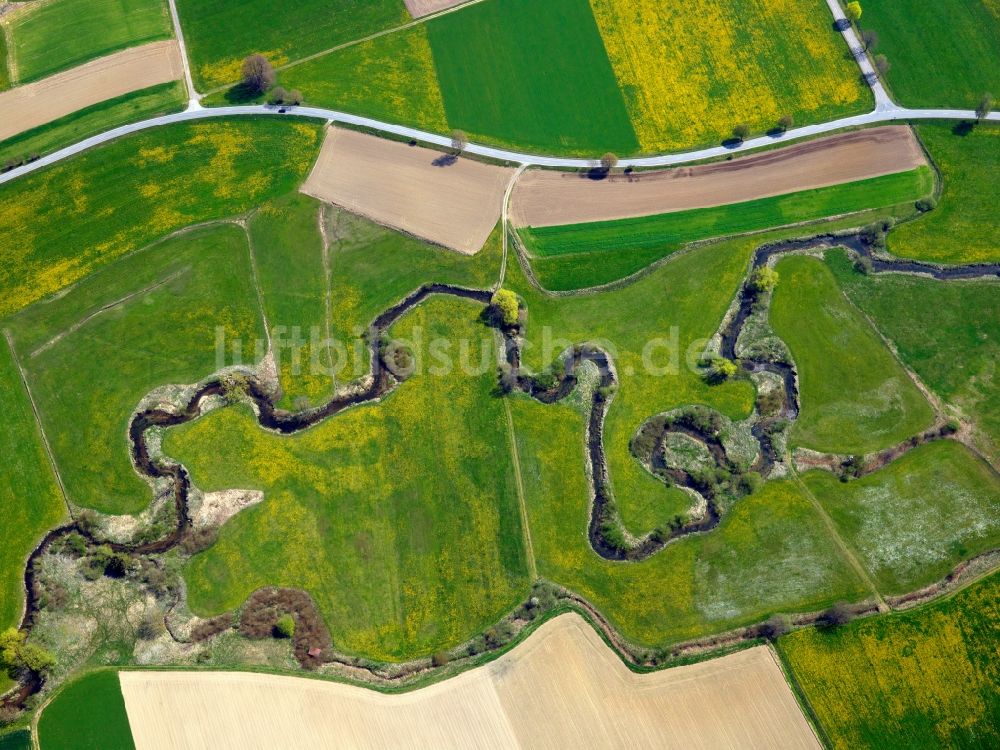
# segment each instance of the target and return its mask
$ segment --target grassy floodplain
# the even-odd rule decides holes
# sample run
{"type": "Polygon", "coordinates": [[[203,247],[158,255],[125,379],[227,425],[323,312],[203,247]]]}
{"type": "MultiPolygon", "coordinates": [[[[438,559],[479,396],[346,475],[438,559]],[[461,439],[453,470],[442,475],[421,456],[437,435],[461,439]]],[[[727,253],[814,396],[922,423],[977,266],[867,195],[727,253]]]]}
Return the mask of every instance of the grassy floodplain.
{"type": "Polygon", "coordinates": [[[1000,92],[1000,10],[996,0],[948,0],[938,3],[927,3],[920,0],[868,0],[863,7],[862,28],[873,28],[881,37],[874,52],[885,54],[892,65],[886,77],[894,95],[903,106],[974,109],[984,92],[1000,92]]]}
{"type": "Polygon", "coordinates": [[[585,0],[492,0],[428,23],[428,31],[449,125],[466,130],[470,135],[501,143],[519,144],[544,152],[602,153],[611,150],[633,154],[639,146],[597,27],[585,0]]]}
{"type": "Polygon", "coordinates": [[[772,302],[771,319],[774,330],[787,343],[798,367],[801,403],[801,413],[791,429],[791,444],[820,451],[846,454],[865,453],[894,445],[930,426],[935,416],[929,404],[865,319],[843,295],[831,270],[819,259],[797,256],[781,259],[776,268],[781,277],[772,302]]]}
{"type": "Polygon", "coordinates": [[[722,206],[674,212],[646,217],[539,228],[526,227],[518,231],[532,256],[532,268],[541,285],[550,290],[569,290],[604,284],[630,275],[692,241],[754,231],[870,209],[891,207],[929,195],[933,188],[933,175],[927,167],[861,181],[722,206]]]}
{"type": "MultiPolygon", "coordinates": [[[[0,505],[3,509],[3,543],[0,547],[0,630],[17,625],[24,605],[23,572],[25,561],[47,530],[58,524],[66,515],[65,505],[43,445],[40,432],[18,370],[6,340],[0,338],[0,401],[5,407],[4,428],[0,433],[0,454],[5,458],[0,465],[0,505]]],[[[6,682],[5,674],[0,680],[0,689],[6,682]]]]}
{"type": "MultiPolygon", "coordinates": [[[[755,494],[740,501],[713,532],[675,542],[644,562],[624,564],[605,561],[592,552],[586,533],[590,510],[583,446],[584,415],[564,404],[547,406],[519,397],[511,402],[522,468],[532,539],[540,575],[564,585],[586,597],[626,636],[651,647],[717,632],[765,618],[773,613],[818,609],[838,599],[863,599],[867,592],[835,546],[811,504],[796,485],[788,481],[770,482],[755,494]]],[[[628,499],[616,476],[611,474],[620,506],[628,499]]]]}
{"type": "Polygon", "coordinates": [[[9,34],[13,41],[8,52],[15,62],[18,83],[26,83],[128,47],[171,37],[172,31],[166,2],[162,0],[53,0],[32,4],[16,14],[9,22],[9,34]]]}
{"type": "Polygon", "coordinates": [[[44,155],[50,152],[122,125],[181,110],[186,106],[187,98],[184,84],[179,81],[152,87],[102,102],[0,142],[0,165],[9,161],[44,155]]]}
{"type": "Polygon", "coordinates": [[[127,449],[126,434],[130,415],[141,399],[155,387],[196,382],[217,370],[216,333],[221,326],[228,341],[254,342],[263,338],[245,233],[237,227],[225,226],[197,230],[121,260],[82,281],[56,300],[29,308],[10,322],[60,470],[72,502],[108,513],[136,513],[148,505],[152,496],[148,487],[134,472],[127,449]]]}
{"type": "Polygon", "coordinates": [[[278,365],[282,396],[279,406],[289,409],[322,403],[329,399],[334,389],[333,376],[318,370],[332,368],[331,349],[322,343],[328,341],[327,312],[331,297],[328,262],[319,223],[321,204],[311,197],[295,193],[259,207],[249,223],[253,251],[264,308],[278,365]]]}
{"type": "Polygon", "coordinates": [[[200,0],[178,0],[177,5],[190,55],[195,84],[201,91],[238,82],[243,58],[252,53],[263,53],[276,66],[406,22],[410,19],[401,0],[301,0],[276,6],[268,0],[222,0],[218,2],[204,2],[200,0]]]}
{"type": "Polygon", "coordinates": [[[43,750],[135,750],[117,671],[103,670],[88,674],[69,684],[58,692],[55,698],[42,713],[38,723],[38,741],[43,750]]]}
{"type": "Polygon", "coordinates": [[[855,271],[844,253],[828,255],[828,262],[848,297],[874,321],[876,325],[894,344],[901,358],[939,397],[958,408],[981,429],[990,443],[994,457],[1000,456],[1000,384],[996,372],[1000,356],[1000,282],[989,280],[940,282],[935,280],[891,274],[867,276],[855,271]]]}
{"type": "Polygon", "coordinates": [[[12,313],[83,278],[110,261],[191,224],[243,213],[269,198],[291,191],[301,182],[312,163],[319,145],[321,128],[314,123],[244,118],[231,120],[174,125],[130,136],[0,187],[0,253],[6,261],[0,269],[0,316],[12,313]]]}
{"type": "Polygon", "coordinates": [[[1000,213],[1000,190],[996,176],[1000,171],[1000,124],[980,124],[968,131],[958,124],[920,125],[916,130],[942,173],[943,191],[937,208],[916,221],[899,226],[889,234],[888,249],[895,255],[941,263],[965,264],[1000,260],[1000,248],[995,231],[1000,213]]]}
{"type": "Polygon", "coordinates": [[[948,747],[987,748],[1000,744],[1000,673],[996,652],[1000,614],[1000,574],[994,574],[947,599],[907,612],[865,619],[834,630],[803,629],[780,639],[778,648],[834,749],[897,747],[943,748],[948,747]]]}
{"type": "Polygon", "coordinates": [[[428,131],[443,133],[448,131],[448,123],[426,27],[422,24],[407,30],[397,32],[320,57],[280,72],[280,83],[287,89],[300,89],[308,102],[393,122],[404,122],[428,131]]]}
{"type": "Polygon", "coordinates": [[[960,562],[981,552],[1000,546],[1000,480],[989,466],[956,441],[940,441],[920,447],[876,473],[845,484],[829,473],[818,471],[808,473],[803,480],[835,522],[842,538],[852,547],[883,593],[900,594],[914,590],[942,578],[960,562]]]}
{"type": "Polygon", "coordinates": [[[681,4],[647,0],[591,0],[591,4],[643,152],[662,152],[719,141],[730,136],[736,123],[747,122],[756,133],[771,129],[784,114],[793,115],[798,124],[824,121],[869,109],[873,102],[838,32],[832,30],[832,17],[823,0],[765,2],[761,0],[697,0],[681,4]]]}
{"type": "Polygon", "coordinates": [[[452,299],[431,299],[398,322],[389,334],[400,339],[468,338],[470,363],[484,363],[482,374],[434,374],[425,352],[422,370],[379,403],[356,407],[295,436],[277,436],[259,429],[246,409],[226,409],[167,433],[164,450],[188,466],[196,483],[206,490],[245,487],[264,490],[265,502],[241,513],[222,528],[219,543],[192,560],[185,570],[192,609],[208,615],[236,607],[257,587],[270,584],[305,588],[316,599],[339,649],[383,660],[401,660],[453,645],[487,628],[527,595],[529,583],[503,406],[495,395],[494,334],[479,321],[480,305],[452,299]]]}

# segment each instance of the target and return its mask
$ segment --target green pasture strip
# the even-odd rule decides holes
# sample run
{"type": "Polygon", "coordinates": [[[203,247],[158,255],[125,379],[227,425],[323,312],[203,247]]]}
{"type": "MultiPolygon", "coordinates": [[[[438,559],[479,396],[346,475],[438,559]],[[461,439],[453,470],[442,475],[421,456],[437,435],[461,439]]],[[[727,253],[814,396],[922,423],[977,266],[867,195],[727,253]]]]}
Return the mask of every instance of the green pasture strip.
{"type": "Polygon", "coordinates": [[[31,750],[32,746],[30,730],[25,729],[21,729],[5,733],[0,735],[0,750],[31,750]]]}
{"type": "Polygon", "coordinates": [[[244,213],[269,198],[295,190],[313,164],[322,131],[318,124],[272,118],[236,118],[218,121],[175,124],[125,137],[0,187],[0,317],[11,313],[77,282],[110,261],[166,235],[196,223],[244,213]]]}
{"type": "Polygon", "coordinates": [[[333,393],[334,381],[331,371],[334,363],[329,358],[332,350],[328,345],[327,306],[330,288],[319,221],[322,204],[298,192],[264,205],[255,213],[249,224],[258,279],[271,332],[272,347],[277,361],[282,395],[279,406],[291,409],[315,405],[327,401],[333,393]]]}
{"type": "Polygon", "coordinates": [[[927,166],[913,170],[859,181],[734,204],[625,219],[548,227],[526,227],[518,230],[530,252],[537,257],[612,251],[622,249],[634,251],[658,249],[660,257],[688,242],[776,227],[874,208],[892,206],[928,195],[933,187],[933,175],[927,166]]]}
{"type": "Polygon", "coordinates": [[[638,152],[638,142],[595,21],[586,0],[492,0],[429,22],[427,27],[449,124],[467,131],[474,139],[519,146],[544,153],[576,153],[597,156],[610,149],[625,154],[638,152]]]}
{"type": "Polygon", "coordinates": [[[12,40],[10,54],[14,55],[20,84],[30,82],[122,49],[173,36],[166,0],[49,0],[16,15],[8,25],[12,40]]]}
{"type": "Polygon", "coordinates": [[[390,336],[426,344],[412,347],[422,360],[421,370],[380,402],[355,407],[294,436],[281,436],[261,430],[247,408],[220,410],[165,434],[164,451],[187,466],[201,489],[254,488],[264,491],[264,502],[238,514],[223,526],[218,543],[186,564],[185,573],[192,610],[211,615],[239,606],[254,589],[268,584],[306,589],[318,603],[338,649],[380,660],[405,660],[455,645],[489,627],[529,594],[529,578],[502,402],[495,395],[495,333],[480,321],[481,305],[459,300],[434,297],[397,322],[390,336]],[[436,372],[427,345],[433,340],[451,340],[455,367],[436,372]],[[459,367],[458,341],[468,341],[468,361],[481,369],[478,375],[459,367]]]}
{"type": "Polygon", "coordinates": [[[134,750],[135,746],[133,740],[117,671],[103,670],[90,673],[68,684],[57,692],[54,698],[43,711],[38,722],[38,740],[42,750],[134,750]]]}
{"type": "MultiPolygon", "coordinates": [[[[778,612],[810,611],[840,599],[862,599],[865,587],[841,557],[812,506],[793,482],[768,482],[761,490],[736,504],[713,532],[676,541],[645,561],[625,564],[602,560],[591,550],[586,532],[589,523],[590,501],[584,459],[585,417],[567,405],[543,405],[520,396],[511,401],[523,474],[532,538],[540,574],[579,593],[599,609],[627,637],[646,646],[662,646],[758,621],[778,612]]],[[[627,499],[615,484],[619,505],[627,499]]]]}
{"type": "Polygon", "coordinates": [[[937,208],[914,221],[895,228],[888,236],[888,248],[894,255],[940,263],[962,264],[1000,261],[1000,243],[997,239],[996,228],[1000,220],[1000,181],[996,178],[1000,171],[1000,124],[980,123],[970,130],[964,125],[957,123],[919,125],[917,131],[942,174],[943,190],[937,208]]]}
{"type": "Polygon", "coordinates": [[[776,267],[780,277],[771,307],[771,321],[776,334],[786,342],[798,367],[801,413],[791,428],[790,441],[792,445],[828,452],[851,454],[865,453],[894,445],[930,426],[935,417],[930,405],[864,318],[844,297],[831,270],[818,259],[797,256],[782,259],[776,267]]]}
{"type": "Polygon", "coordinates": [[[927,3],[920,0],[868,0],[863,5],[862,28],[876,30],[880,40],[871,53],[885,55],[892,66],[886,75],[894,96],[903,106],[975,109],[984,91],[1000,95],[1000,9],[996,0],[947,0],[937,3],[927,3]]]}
{"type": "MultiPolygon", "coordinates": [[[[403,31],[395,32],[292,67],[279,73],[279,83],[287,90],[299,89],[308,103],[362,115],[385,121],[407,124],[431,132],[448,133],[448,125],[426,28],[423,24],[403,31]]],[[[242,91],[231,91],[210,99],[211,103],[221,103],[245,96],[242,91]]]]}
{"type": "Polygon", "coordinates": [[[17,625],[24,605],[24,589],[23,576],[26,559],[48,530],[65,518],[66,508],[43,444],[41,435],[19,372],[6,339],[0,337],[0,403],[4,404],[5,413],[0,438],[0,506],[3,510],[3,543],[0,547],[0,630],[17,625]]]}
{"type": "Polygon", "coordinates": [[[346,367],[337,375],[341,381],[350,381],[368,372],[369,358],[364,336],[368,327],[378,315],[426,283],[449,283],[472,288],[485,289],[492,287],[498,279],[502,254],[502,233],[497,227],[478,254],[468,256],[426,243],[386,228],[344,210],[329,206],[326,220],[330,242],[332,305],[331,330],[334,340],[344,343],[346,350],[346,367]]]}
{"type": "MultiPolygon", "coordinates": [[[[73,503],[109,513],[135,513],[147,506],[151,498],[149,487],[132,469],[126,434],[131,414],[145,395],[159,386],[194,383],[218,370],[217,337],[224,337],[226,356],[222,364],[232,364],[233,344],[240,344],[247,363],[253,365],[255,342],[264,338],[254,289],[246,240],[241,228],[226,226],[197,230],[116,262],[78,284],[58,299],[31,307],[10,321],[19,355],[27,372],[68,493],[73,503]]],[[[164,530],[153,525],[149,533],[159,537],[164,530]]]]}
{"type": "Polygon", "coordinates": [[[996,372],[1000,356],[1000,284],[997,280],[943,281],[896,274],[865,275],[856,271],[843,251],[828,255],[827,261],[848,297],[874,321],[876,326],[893,342],[902,360],[942,399],[957,407],[989,436],[996,453],[1000,452],[1000,380],[996,372]]]}
{"type": "Polygon", "coordinates": [[[0,91],[10,88],[11,83],[8,66],[8,53],[6,35],[4,28],[0,27],[0,91]]]}
{"type": "Polygon", "coordinates": [[[863,748],[991,748],[1000,743],[1000,664],[997,659],[997,642],[1000,635],[1000,574],[996,573],[950,597],[911,611],[864,619],[833,630],[803,629],[781,638],[777,647],[780,654],[836,750],[863,748]]]}
{"type": "Polygon", "coordinates": [[[963,560],[1000,545],[1000,478],[982,461],[957,442],[940,441],[917,448],[883,469],[861,479],[844,484],[828,472],[816,471],[805,474],[804,481],[835,522],[842,538],[852,547],[883,593],[902,594],[941,579],[963,560]]]}
{"type": "Polygon", "coordinates": [[[120,126],[162,115],[183,110],[187,99],[184,83],[172,82],[134,92],[102,102],[0,142],[0,165],[44,155],[51,152],[120,126]]]}
{"type": "MultiPolygon", "coordinates": [[[[626,525],[633,532],[642,535],[688,509],[691,498],[677,490],[669,491],[637,462],[628,447],[635,430],[650,416],[686,404],[706,404],[735,419],[746,417],[753,405],[753,388],[746,382],[733,382],[718,386],[708,386],[687,359],[700,356],[706,340],[715,332],[741,282],[756,241],[738,240],[703,248],[675,258],[626,287],[594,295],[554,298],[541,293],[527,282],[518,263],[508,263],[505,285],[520,294],[528,310],[523,365],[537,372],[546,368],[569,346],[590,341],[598,342],[611,353],[621,383],[605,419],[604,434],[611,484],[626,525]]],[[[570,461],[583,452],[582,443],[569,446],[570,461]]]]}
{"type": "Polygon", "coordinates": [[[406,22],[411,20],[401,0],[304,0],[276,5],[270,0],[220,0],[213,2],[198,0],[178,0],[177,5],[192,65],[192,74],[200,91],[240,81],[242,60],[249,54],[264,53],[276,66],[406,22]]]}

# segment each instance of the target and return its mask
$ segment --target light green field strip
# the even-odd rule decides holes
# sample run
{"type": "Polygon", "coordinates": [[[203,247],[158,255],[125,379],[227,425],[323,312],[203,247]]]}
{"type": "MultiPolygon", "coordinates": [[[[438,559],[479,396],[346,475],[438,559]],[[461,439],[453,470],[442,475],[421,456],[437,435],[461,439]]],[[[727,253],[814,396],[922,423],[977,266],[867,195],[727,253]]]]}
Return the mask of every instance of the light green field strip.
{"type": "Polygon", "coordinates": [[[791,429],[790,444],[820,451],[847,454],[861,454],[895,445],[930,426],[935,417],[932,408],[862,315],[843,296],[831,271],[820,260],[800,256],[781,259],[776,268],[781,277],[772,302],[771,319],[775,331],[788,345],[798,369],[801,412],[791,429]]]}
{"type": "Polygon", "coordinates": [[[66,506],[43,441],[30,399],[8,340],[0,337],[0,400],[4,405],[4,426],[0,433],[0,505],[3,521],[3,542],[0,546],[0,631],[18,624],[24,605],[23,573],[27,557],[49,529],[55,526],[67,516],[66,506]]]}
{"type": "Polygon", "coordinates": [[[28,4],[17,11],[8,22],[9,53],[17,74],[16,83],[21,84],[36,80],[119,50],[172,36],[166,0],[46,0],[28,4]]]}

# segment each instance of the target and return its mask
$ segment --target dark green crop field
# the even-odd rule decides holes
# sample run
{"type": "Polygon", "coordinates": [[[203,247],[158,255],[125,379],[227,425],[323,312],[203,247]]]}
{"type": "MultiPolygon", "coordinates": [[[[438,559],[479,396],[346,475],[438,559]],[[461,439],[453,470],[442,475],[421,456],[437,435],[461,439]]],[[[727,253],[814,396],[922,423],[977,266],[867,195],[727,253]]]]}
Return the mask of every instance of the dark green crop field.
{"type": "Polygon", "coordinates": [[[117,671],[104,670],[88,674],[63,688],[43,712],[38,724],[38,740],[43,750],[135,750],[117,671]]]}
{"type": "Polygon", "coordinates": [[[427,28],[449,125],[498,143],[518,143],[546,153],[589,153],[595,156],[609,150],[632,154],[640,149],[595,20],[587,3],[576,0],[492,0],[430,22],[427,28]]]}

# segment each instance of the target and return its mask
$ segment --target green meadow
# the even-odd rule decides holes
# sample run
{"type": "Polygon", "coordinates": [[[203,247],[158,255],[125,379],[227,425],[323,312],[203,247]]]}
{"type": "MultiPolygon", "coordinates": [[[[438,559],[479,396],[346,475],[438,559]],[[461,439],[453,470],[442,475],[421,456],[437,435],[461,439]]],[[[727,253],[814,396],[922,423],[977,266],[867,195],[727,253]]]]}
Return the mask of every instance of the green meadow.
{"type": "Polygon", "coordinates": [[[217,370],[216,337],[221,329],[228,341],[252,342],[264,339],[244,231],[234,226],[205,227],[128,257],[87,278],[58,299],[29,309],[9,321],[35,396],[43,423],[72,503],[108,513],[136,513],[150,504],[151,491],[132,468],[126,436],[131,414],[145,395],[159,386],[194,383],[217,370]]]}
{"type": "Polygon", "coordinates": [[[9,24],[9,35],[13,41],[8,52],[15,62],[19,83],[27,83],[125,48],[171,37],[173,33],[166,2],[162,0],[53,0],[38,3],[13,17],[9,24]]]}
{"type": "Polygon", "coordinates": [[[796,256],[782,259],[776,267],[780,277],[771,308],[771,320],[774,330],[787,344],[798,368],[801,413],[791,429],[791,444],[820,451],[847,454],[862,454],[894,445],[932,425],[934,414],[929,404],[862,315],[843,295],[832,272],[822,261],[810,257],[796,256]]]}
{"type": "Polygon", "coordinates": [[[963,560],[1000,545],[1000,479],[988,465],[955,441],[939,441],[918,448],[884,468],[859,480],[843,483],[827,472],[817,471],[806,474],[803,480],[834,521],[842,538],[852,547],[883,593],[902,594],[941,579],[963,560]]]}
{"type": "Polygon", "coordinates": [[[874,29],[880,37],[874,52],[886,55],[891,65],[887,78],[893,94],[903,106],[975,109],[984,92],[1000,92],[1000,10],[995,0],[947,0],[937,3],[927,3],[920,0],[866,0],[860,27],[874,29]]]}
{"type": "MultiPolygon", "coordinates": [[[[0,505],[3,509],[4,543],[0,547],[0,630],[17,625],[24,605],[23,570],[26,559],[48,530],[66,518],[66,508],[50,464],[30,402],[6,339],[0,341],[0,400],[5,406],[4,428],[0,433],[0,452],[5,457],[0,466],[0,505]]],[[[5,680],[0,677],[0,688],[5,680]]]]}

